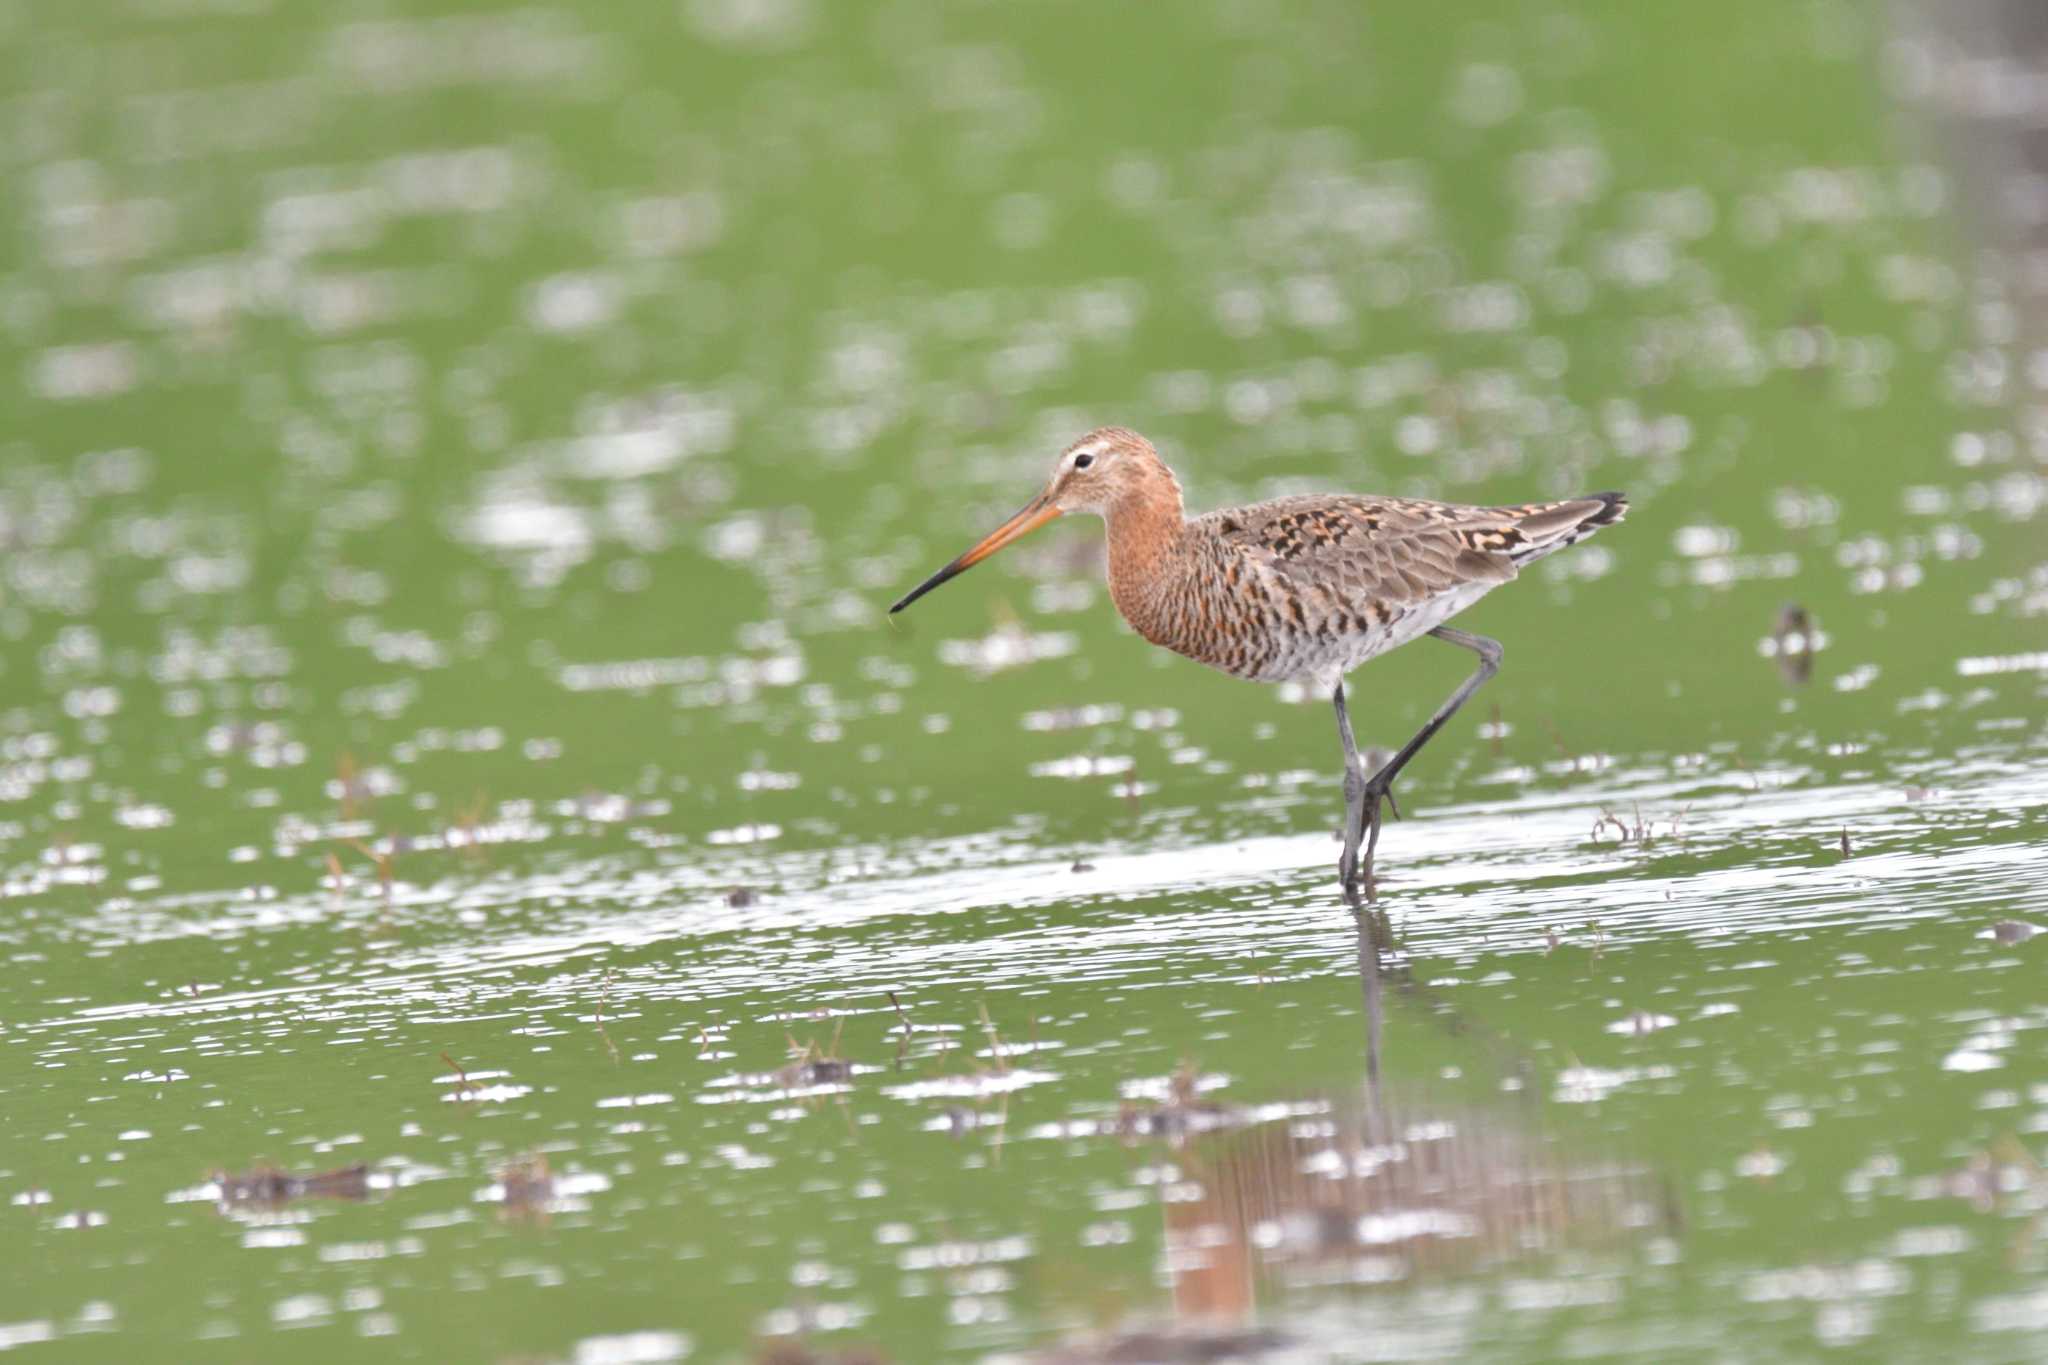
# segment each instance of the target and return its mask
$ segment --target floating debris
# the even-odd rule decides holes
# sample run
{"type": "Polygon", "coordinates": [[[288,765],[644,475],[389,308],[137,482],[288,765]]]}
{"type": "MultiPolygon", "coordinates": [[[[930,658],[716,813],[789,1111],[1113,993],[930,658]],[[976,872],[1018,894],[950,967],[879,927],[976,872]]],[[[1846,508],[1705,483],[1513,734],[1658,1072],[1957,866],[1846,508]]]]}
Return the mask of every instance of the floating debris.
{"type": "Polygon", "coordinates": [[[2011,1205],[2009,1211],[2048,1212],[2048,1173],[2024,1144],[2010,1134],[1986,1150],[1973,1153],[1961,1167],[1938,1175],[1915,1180],[1908,1189],[1913,1199],[1950,1198],[1966,1200],[1979,1213],[1989,1214],[2011,1205]]]}
{"type": "Polygon", "coordinates": [[[1046,1353],[1031,1357],[1033,1365],[1212,1365],[1217,1362],[1252,1360],[1293,1345],[1293,1338],[1271,1328],[1207,1324],[1192,1321],[1153,1328],[1137,1328],[1091,1340],[1065,1344],[1046,1353]]]}
{"type": "Polygon", "coordinates": [[[1797,603],[1786,603],[1781,609],[1771,635],[1759,642],[1759,653],[1775,661],[1782,677],[1788,685],[1799,686],[1809,682],[1813,671],[1813,655],[1827,644],[1827,638],[1815,625],[1807,610],[1797,603]]]}
{"type": "Polygon", "coordinates": [[[1160,1138],[1179,1142],[1194,1136],[1262,1121],[1262,1114],[1254,1109],[1217,1103],[1170,1103],[1145,1107],[1127,1101],[1120,1109],[1112,1127],[1106,1130],[1127,1138],[1160,1138]]]}
{"type": "Polygon", "coordinates": [[[811,1098],[846,1093],[859,1075],[883,1069],[838,1058],[815,1058],[794,1062],[771,1073],[741,1073],[710,1080],[695,1098],[699,1104],[742,1103],[811,1098]]]}
{"type": "Polygon", "coordinates": [[[503,1216],[512,1219],[545,1219],[555,1198],[556,1183],[546,1157],[538,1153],[511,1160],[497,1170],[495,1188],[503,1216]]]}
{"type": "Polygon", "coordinates": [[[757,1351],[753,1358],[753,1365],[892,1365],[891,1359],[874,1346],[859,1345],[842,1348],[818,1348],[801,1341],[785,1341],[770,1344],[757,1351]]]}
{"type": "Polygon", "coordinates": [[[799,1043],[793,1036],[787,1037],[791,1062],[771,1073],[741,1073],[709,1082],[706,1089],[727,1089],[732,1094],[698,1095],[699,1103],[722,1103],[802,1097],[846,1091],[858,1074],[882,1068],[862,1065],[838,1055],[843,1018],[835,1029],[830,1045],[822,1046],[814,1040],[799,1043]]]}
{"type": "Polygon", "coordinates": [[[774,1073],[774,1080],[785,1089],[807,1089],[849,1085],[856,1073],[856,1066],[848,1060],[834,1057],[818,1057],[793,1063],[774,1073]]]}
{"type": "Polygon", "coordinates": [[[957,1140],[979,1127],[1005,1124],[1007,1116],[1005,1112],[992,1116],[962,1105],[949,1105],[940,1114],[923,1125],[926,1131],[944,1132],[957,1140]]]}
{"type": "Polygon", "coordinates": [[[843,1017],[836,1024],[830,1045],[822,1048],[813,1039],[800,1044],[791,1036],[788,1041],[793,1062],[775,1073],[776,1082],[785,1089],[809,1089],[847,1086],[856,1074],[856,1065],[838,1055],[844,1024],[843,1017]]]}
{"type": "Polygon", "coordinates": [[[533,1087],[504,1081],[494,1085],[481,1085],[479,1081],[500,1079],[512,1074],[503,1070],[470,1072],[444,1051],[439,1057],[450,1069],[452,1074],[435,1078],[434,1084],[454,1086],[442,1098],[444,1102],[475,1103],[503,1101],[518,1098],[530,1093],[533,1087]]]}
{"type": "Polygon", "coordinates": [[[2006,1193],[2025,1187],[2025,1182],[2010,1180],[2008,1166],[1996,1161],[1987,1151],[1974,1154],[1961,1168],[1916,1183],[1912,1192],[1916,1198],[1948,1197],[1966,1200],[1979,1213],[1993,1213],[2006,1193]]]}
{"type": "Polygon", "coordinates": [[[238,1208],[274,1209],[299,1200],[312,1199],[359,1201],[367,1199],[374,1190],[368,1164],[359,1163],[323,1172],[301,1175],[270,1166],[259,1166],[242,1173],[216,1172],[211,1178],[216,1189],[216,1200],[223,1211],[238,1208]]]}
{"type": "Polygon", "coordinates": [[[508,1160],[495,1171],[492,1184],[476,1192],[475,1200],[500,1205],[500,1216],[509,1221],[546,1221],[552,1214],[588,1208],[585,1196],[610,1189],[610,1178],[595,1172],[556,1173],[544,1154],[531,1153],[508,1160]]]}
{"type": "Polygon", "coordinates": [[[1674,1026],[1678,1021],[1674,1016],[1636,1011],[1605,1026],[1605,1032],[1630,1036],[1641,1036],[1674,1026]]]}
{"type": "MultiPolygon", "coordinates": [[[[1223,1078],[1204,1078],[1192,1063],[1186,1062],[1164,1081],[1164,1097],[1155,1103],[1143,1103],[1128,1097],[1120,1107],[1114,1126],[1115,1133],[1126,1138],[1163,1138],[1176,1142],[1200,1134],[1243,1125],[1256,1121],[1256,1111],[1248,1107],[1202,1099],[1202,1091],[1222,1086],[1223,1078]]],[[[1156,1088],[1142,1083],[1126,1089],[1141,1091],[1156,1088]]]]}
{"type": "MultiPolygon", "coordinates": [[[[1639,803],[1633,803],[1633,821],[1623,819],[1611,809],[1604,807],[1592,826],[1589,838],[1594,845],[1603,844],[1605,832],[1612,830],[1619,844],[1647,848],[1658,838],[1655,817],[1645,817],[1639,803]]],[[[1667,817],[1670,838],[1683,839],[1683,823],[1692,810],[1689,803],[1667,817]]]]}
{"type": "Polygon", "coordinates": [[[1990,940],[2003,946],[2010,946],[2025,942],[2041,931],[2039,927],[2027,922],[2015,920],[2001,920],[1977,934],[1978,938],[1990,940]]]}
{"type": "Polygon", "coordinates": [[[1081,1119],[1039,1126],[1031,1136],[1069,1139],[1094,1136],[1110,1136],[1126,1139],[1161,1139],[1177,1144],[1206,1134],[1321,1114],[1328,1108],[1322,1101],[1238,1104],[1202,1098],[1202,1091],[1224,1085],[1223,1077],[1203,1076],[1189,1063],[1162,1080],[1132,1082],[1125,1086],[1126,1096],[1114,1116],[1100,1119],[1081,1119]],[[1158,1100],[1146,1100],[1146,1093],[1158,1093],[1158,1100]]]}
{"type": "Polygon", "coordinates": [[[754,889],[744,886],[734,886],[725,895],[725,904],[731,908],[746,908],[756,904],[759,895],[754,889]]]}

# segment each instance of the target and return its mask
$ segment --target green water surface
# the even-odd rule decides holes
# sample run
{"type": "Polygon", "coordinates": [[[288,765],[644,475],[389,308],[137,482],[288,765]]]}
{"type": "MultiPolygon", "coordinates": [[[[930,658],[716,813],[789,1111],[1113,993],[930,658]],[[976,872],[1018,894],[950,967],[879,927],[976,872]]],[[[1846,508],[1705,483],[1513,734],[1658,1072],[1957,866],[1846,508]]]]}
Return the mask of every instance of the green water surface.
{"type": "MultiPolygon", "coordinates": [[[[2048,914],[2048,560],[2026,257],[1970,208],[1957,155],[2010,175],[1985,132],[1954,139],[1924,94],[1945,54],[1857,4],[853,4],[781,0],[496,9],[169,0],[54,6],[0,6],[0,1349],[49,1360],[747,1361],[777,1346],[900,1360],[2032,1360],[2048,1351],[2043,944],[2048,914]],[[1334,487],[1489,502],[1627,489],[1629,521],[1538,567],[1460,619],[1505,644],[1506,668],[1413,767],[1381,848],[1386,940],[1366,952],[1334,889],[1337,747],[1326,705],[1213,675],[1131,636],[1100,585],[1100,528],[1071,517],[891,621],[885,605],[1026,500],[1073,435],[1112,421],[1152,435],[1200,508],[1334,487]],[[1345,1133],[1403,1095],[1373,1160],[1456,1133],[1462,1158],[1379,1214],[1334,1205],[1360,1249],[1288,1261],[1299,1209],[1189,1239],[1234,1171],[1303,1172],[1272,1135],[1345,1133]],[[1476,1209],[1523,1158],[1617,1196],[1529,1199],[1515,1219],[1413,1219],[1440,1200],[1476,1209]],[[224,1201],[224,1178],[355,1166],[336,1198],[224,1201]],[[1771,651],[1787,602],[1822,634],[1807,677],[1771,651]],[[1217,1298],[1237,1254],[1254,1289],[1217,1298]]],[[[1425,640],[1351,680],[1361,743],[1398,745],[1462,676],[1469,657],[1425,640]]]]}

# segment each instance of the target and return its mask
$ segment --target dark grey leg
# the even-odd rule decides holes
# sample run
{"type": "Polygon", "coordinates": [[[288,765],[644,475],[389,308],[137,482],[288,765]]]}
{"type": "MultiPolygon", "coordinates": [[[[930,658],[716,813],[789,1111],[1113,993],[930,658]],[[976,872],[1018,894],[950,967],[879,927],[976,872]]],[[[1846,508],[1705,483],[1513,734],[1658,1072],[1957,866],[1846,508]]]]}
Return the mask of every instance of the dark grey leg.
{"type": "Polygon", "coordinates": [[[1341,684],[1337,693],[1343,734],[1349,756],[1346,782],[1347,818],[1355,823],[1346,833],[1346,860],[1339,863],[1347,895],[1355,900],[1355,884],[1362,879],[1371,893],[1373,861],[1381,825],[1380,804],[1383,799],[1393,808],[1391,785],[1404,767],[1481,686],[1497,673],[1504,652],[1497,641],[1442,625],[1428,632],[1432,636],[1473,651],[1480,659],[1479,666],[1436,711],[1425,725],[1382,767],[1365,782],[1359,800],[1352,801],[1350,772],[1356,769],[1356,750],[1351,741],[1348,715],[1343,709],[1341,684]],[[1357,850],[1364,843],[1362,858],[1357,850]]]}
{"type": "Polygon", "coordinates": [[[1368,781],[1361,758],[1357,751],[1348,709],[1345,687],[1340,678],[1333,693],[1339,735],[1343,745],[1345,765],[1344,786],[1346,809],[1343,829],[1344,847],[1339,863],[1340,881],[1347,899],[1356,908],[1358,904],[1357,889],[1358,854],[1364,828],[1363,807],[1368,781]]]}

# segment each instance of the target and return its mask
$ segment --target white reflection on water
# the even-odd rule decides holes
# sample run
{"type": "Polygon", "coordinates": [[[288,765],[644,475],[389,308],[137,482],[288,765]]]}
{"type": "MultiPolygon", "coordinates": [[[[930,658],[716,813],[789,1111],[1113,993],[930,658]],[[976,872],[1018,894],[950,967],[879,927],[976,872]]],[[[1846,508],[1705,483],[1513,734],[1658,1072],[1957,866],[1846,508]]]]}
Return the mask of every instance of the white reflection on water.
{"type": "MultiPolygon", "coordinates": [[[[424,1010],[443,1020],[490,1017],[503,1008],[488,975],[504,968],[557,965],[578,970],[538,988],[507,983],[520,996],[589,998],[595,964],[616,949],[695,941],[709,958],[673,971],[620,978],[615,1001],[864,996],[968,979],[1012,985],[1051,978],[1172,986],[1182,979],[1159,971],[1167,960],[1260,961],[1275,975],[1343,970],[1353,929],[1330,893],[1334,844],[1324,835],[1292,835],[1093,853],[1087,871],[1073,871],[1074,849],[1043,850],[1020,836],[795,852],[704,847],[652,868],[601,860],[539,874],[489,874],[409,888],[387,912],[400,932],[374,951],[305,962],[284,984],[100,1004],[24,1026],[37,1032],[122,1019],[367,1006],[424,1010]],[[770,897],[727,897],[732,884],[767,880],[781,889],[770,897]],[[972,937],[939,922],[959,914],[979,917],[972,937]],[[1065,905],[1081,914],[1050,920],[1041,912],[1065,905]]],[[[1548,935],[1593,924],[1607,949],[1676,934],[1701,942],[1829,927],[1872,930],[1928,918],[1976,915],[1987,902],[2048,911],[2048,848],[1991,837],[2048,801],[2048,773],[1990,763],[1947,770],[1940,802],[1912,801],[1900,786],[1878,783],[1717,793],[1638,771],[1605,790],[1466,804],[1392,826],[1382,845],[1384,904],[1397,919],[1404,952],[1436,959],[1556,947],[1548,935]],[[1617,807],[1656,814],[1645,842],[1594,842],[1593,822],[1617,807]],[[1930,824],[1982,831],[1985,840],[1926,851],[1913,845],[1930,824]],[[1840,831],[1853,831],[1851,857],[1838,853],[1840,831]]],[[[330,895],[124,897],[70,922],[64,935],[99,952],[194,937],[217,940],[327,924],[338,916],[330,895]]]]}

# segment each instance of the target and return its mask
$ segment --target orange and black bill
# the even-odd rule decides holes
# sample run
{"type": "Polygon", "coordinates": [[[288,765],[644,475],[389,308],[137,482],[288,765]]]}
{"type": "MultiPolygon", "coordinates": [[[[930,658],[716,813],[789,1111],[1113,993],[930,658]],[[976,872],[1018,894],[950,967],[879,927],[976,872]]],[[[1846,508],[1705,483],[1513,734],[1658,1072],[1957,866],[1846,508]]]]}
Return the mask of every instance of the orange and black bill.
{"type": "Polygon", "coordinates": [[[930,591],[1011,543],[1060,515],[1062,510],[1042,493],[1023,509],[978,543],[938,571],[900,599],[889,609],[892,614],[901,611],[930,591]]]}

